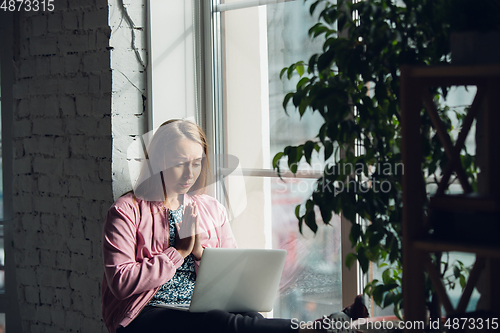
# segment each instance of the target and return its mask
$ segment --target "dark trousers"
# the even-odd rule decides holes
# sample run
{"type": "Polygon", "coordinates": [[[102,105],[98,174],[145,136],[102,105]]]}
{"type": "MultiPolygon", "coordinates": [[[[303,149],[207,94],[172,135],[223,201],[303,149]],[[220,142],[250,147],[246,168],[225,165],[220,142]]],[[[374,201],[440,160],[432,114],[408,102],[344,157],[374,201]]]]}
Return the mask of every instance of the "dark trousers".
{"type": "Polygon", "coordinates": [[[194,313],[163,308],[152,306],[146,306],[134,320],[126,327],[120,327],[116,333],[141,333],[145,332],[152,333],[160,332],[171,333],[243,333],[263,333],[298,332],[291,327],[291,320],[283,319],[267,319],[257,312],[238,314],[229,313],[224,311],[214,310],[204,313],[194,313]]]}

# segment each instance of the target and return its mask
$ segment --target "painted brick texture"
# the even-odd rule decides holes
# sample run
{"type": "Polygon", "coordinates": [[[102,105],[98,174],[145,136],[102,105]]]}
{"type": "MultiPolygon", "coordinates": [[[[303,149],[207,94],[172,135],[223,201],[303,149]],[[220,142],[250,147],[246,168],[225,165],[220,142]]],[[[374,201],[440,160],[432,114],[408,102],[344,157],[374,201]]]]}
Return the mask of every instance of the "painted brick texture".
{"type": "Polygon", "coordinates": [[[14,158],[13,162],[14,242],[19,305],[24,332],[107,332],[101,320],[100,293],[102,274],[101,235],[103,217],[113,200],[112,167],[113,146],[112,127],[112,80],[109,14],[109,3],[103,0],[56,0],[54,12],[20,13],[15,23],[19,31],[15,42],[17,50],[15,83],[14,87],[15,109],[13,128],[14,158]]]}
{"type": "Polygon", "coordinates": [[[15,37],[16,73],[14,88],[15,109],[13,128],[13,206],[14,211],[13,232],[17,285],[23,332],[107,332],[101,319],[100,294],[102,276],[101,235],[104,215],[115,198],[131,188],[128,169],[127,148],[141,134],[147,132],[147,117],[144,103],[146,75],[145,64],[138,60],[136,53],[146,60],[145,37],[145,1],[125,2],[124,7],[134,21],[134,27],[125,19],[120,0],[54,0],[55,10],[51,12],[21,12],[15,22],[18,32],[15,37]],[[136,51],[132,47],[132,36],[135,36],[136,51]]]}

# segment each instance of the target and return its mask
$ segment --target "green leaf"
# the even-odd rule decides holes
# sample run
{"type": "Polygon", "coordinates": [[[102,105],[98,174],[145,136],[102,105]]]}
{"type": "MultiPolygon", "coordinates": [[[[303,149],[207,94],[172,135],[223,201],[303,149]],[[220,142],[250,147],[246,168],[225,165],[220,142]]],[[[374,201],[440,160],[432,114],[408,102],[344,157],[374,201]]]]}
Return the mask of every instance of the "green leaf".
{"type": "Polygon", "coordinates": [[[305,100],[301,100],[301,102],[298,109],[301,119],[307,109],[308,105],[307,101],[305,100]]]}
{"type": "Polygon", "coordinates": [[[292,100],[295,107],[299,107],[301,104],[302,99],[304,95],[304,91],[302,90],[297,90],[297,92],[293,94],[293,96],[292,100]]]}
{"type": "Polygon", "coordinates": [[[324,159],[327,160],[332,156],[333,150],[333,144],[329,141],[328,141],[324,143],[325,150],[324,151],[324,159]]]}
{"type": "Polygon", "coordinates": [[[287,72],[288,68],[289,67],[286,67],[282,69],[280,73],[280,79],[282,79],[284,74],[287,72]]]}
{"type": "Polygon", "coordinates": [[[296,64],[292,64],[288,69],[287,72],[287,77],[289,81],[292,78],[294,70],[296,69],[296,64]]]}
{"type": "Polygon", "coordinates": [[[311,73],[314,71],[315,66],[317,62],[318,56],[318,54],[314,54],[314,55],[310,57],[308,64],[308,72],[311,73]]]}
{"type": "Polygon", "coordinates": [[[310,36],[311,36],[314,38],[320,35],[329,31],[328,27],[326,27],[323,23],[319,22],[320,23],[316,23],[313,27],[310,28],[308,32],[310,36]]]}
{"type": "Polygon", "coordinates": [[[315,147],[315,143],[311,141],[307,141],[304,146],[304,155],[308,164],[311,164],[311,159],[312,151],[313,151],[315,147]]]}
{"type": "Polygon", "coordinates": [[[315,213],[314,210],[310,210],[312,211],[307,212],[305,218],[306,225],[315,233],[317,232],[318,228],[318,227],[316,223],[315,213]]]}
{"type": "Polygon", "coordinates": [[[313,14],[317,6],[319,5],[320,1],[317,1],[315,2],[311,5],[309,10],[310,14],[310,15],[314,15],[313,14]]]}
{"type": "Polygon", "coordinates": [[[324,207],[327,205],[321,205],[320,208],[320,212],[324,223],[329,224],[333,214],[332,213],[332,207],[324,207]]]}
{"type": "Polygon", "coordinates": [[[301,64],[297,65],[296,70],[299,75],[300,77],[301,75],[301,78],[304,73],[304,66],[301,62],[301,64]]]}
{"type": "Polygon", "coordinates": [[[289,102],[289,101],[294,95],[294,93],[292,92],[288,93],[287,93],[284,98],[283,103],[284,104],[282,104],[285,111],[286,113],[287,106],[289,102]]]}
{"type": "Polygon", "coordinates": [[[298,166],[299,156],[298,152],[298,148],[296,147],[289,146],[288,153],[287,152],[288,160],[289,161],[287,161],[289,169],[294,173],[296,172],[298,166]]]}
{"type": "Polygon", "coordinates": [[[459,278],[461,276],[461,272],[459,267],[458,266],[454,266],[453,271],[455,278],[459,278]]]}
{"type": "Polygon", "coordinates": [[[345,260],[345,265],[350,269],[353,265],[356,262],[357,258],[356,254],[352,253],[348,253],[345,260]]]}
{"type": "Polygon", "coordinates": [[[380,306],[382,305],[384,291],[382,286],[380,285],[378,286],[376,286],[373,291],[373,299],[376,304],[380,306]]]}
{"type": "Polygon", "coordinates": [[[278,153],[274,156],[272,163],[273,167],[273,169],[276,169],[278,166],[279,161],[282,157],[284,155],[283,152],[280,152],[278,153]]]}
{"type": "Polygon", "coordinates": [[[313,210],[314,208],[314,202],[311,200],[307,200],[306,203],[306,211],[309,212],[313,210]]]}
{"type": "Polygon", "coordinates": [[[324,71],[325,69],[329,69],[334,59],[335,54],[335,50],[332,48],[326,52],[320,55],[317,60],[318,71],[324,71]]]}
{"type": "Polygon", "coordinates": [[[369,268],[369,261],[366,255],[365,249],[362,246],[358,251],[358,261],[363,272],[363,273],[367,273],[369,268]]]}
{"type": "Polygon", "coordinates": [[[402,302],[401,301],[397,301],[395,302],[394,303],[394,313],[398,319],[403,320],[403,318],[401,306],[402,302]]]}
{"type": "Polygon", "coordinates": [[[386,269],[382,274],[382,279],[384,283],[385,284],[389,284],[393,282],[394,281],[391,277],[391,269],[386,269]]]}
{"type": "Polygon", "coordinates": [[[398,287],[399,285],[395,283],[390,283],[388,284],[384,284],[383,287],[384,291],[389,291],[394,289],[398,287]]]}
{"type": "Polygon", "coordinates": [[[303,78],[298,82],[296,86],[297,88],[298,89],[305,85],[306,83],[310,81],[310,79],[306,77],[303,78]]]}
{"type": "Polygon", "coordinates": [[[362,229],[360,224],[353,223],[351,227],[350,236],[351,243],[353,244],[357,243],[357,242],[360,237],[362,233],[362,229]]]}
{"type": "Polygon", "coordinates": [[[397,241],[396,241],[392,243],[390,252],[389,257],[390,262],[395,262],[399,256],[400,255],[398,243],[397,241]]]}
{"type": "Polygon", "coordinates": [[[301,205],[297,205],[295,209],[295,216],[298,218],[296,219],[300,219],[300,213],[301,205]]]}
{"type": "Polygon", "coordinates": [[[385,234],[381,232],[376,232],[378,233],[375,233],[370,237],[369,244],[370,247],[373,247],[377,245],[381,242],[385,235],[385,234]]]}
{"type": "Polygon", "coordinates": [[[465,289],[466,285],[466,279],[464,275],[461,275],[459,279],[462,290],[465,289]]]}
{"type": "Polygon", "coordinates": [[[383,306],[384,308],[394,303],[395,299],[395,296],[393,292],[388,292],[384,298],[383,306]]]}

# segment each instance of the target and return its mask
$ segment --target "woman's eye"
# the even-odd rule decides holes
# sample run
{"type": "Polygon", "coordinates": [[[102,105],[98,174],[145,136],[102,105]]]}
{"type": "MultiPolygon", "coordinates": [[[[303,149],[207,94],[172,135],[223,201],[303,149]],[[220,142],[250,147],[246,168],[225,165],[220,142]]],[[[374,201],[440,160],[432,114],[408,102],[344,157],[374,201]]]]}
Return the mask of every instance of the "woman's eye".
{"type": "Polygon", "coordinates": [[[201,165],[201,163],[195,163],[194,162],[193,167],[200,167],[201,165]]]}

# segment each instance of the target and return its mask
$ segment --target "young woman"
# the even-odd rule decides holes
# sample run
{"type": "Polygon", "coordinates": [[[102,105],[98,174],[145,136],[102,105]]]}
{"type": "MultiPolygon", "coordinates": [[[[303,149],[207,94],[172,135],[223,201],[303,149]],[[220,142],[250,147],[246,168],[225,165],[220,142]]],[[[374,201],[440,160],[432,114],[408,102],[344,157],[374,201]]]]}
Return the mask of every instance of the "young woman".
{"type": "Polygon", "coordinates": [[[110,333],[152,332],[298,332],[317,332],[313,330],[302,329],[294,330],[291,320],[281,319],[266,319],[257,313],[234,314],[216,310],[205,313],[193,313],[162,308],[154,305],[165,303],[188,303],[192,295],[197,269],[205,247],[235,248],[236,244],[223,206],[211,197],[203,194],[208,180],[209,168],[206,137],[201,129],[194,123],[182,120],[173,120],[163,124],[154,135],[148,147],[145,162],[134,190],[119,198],[110,208],[105,219],[103,237],[104,277],[102,287],[102,316],[110,333]]]}

